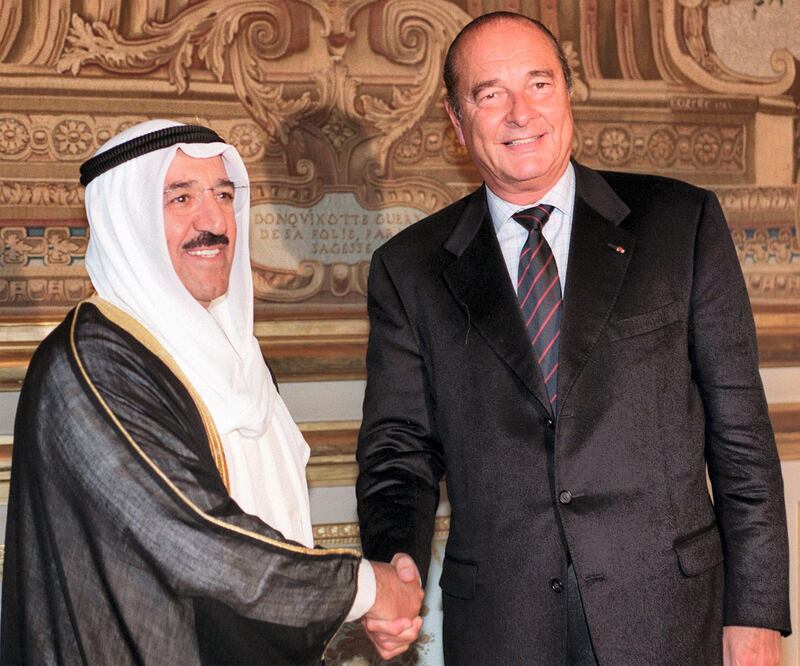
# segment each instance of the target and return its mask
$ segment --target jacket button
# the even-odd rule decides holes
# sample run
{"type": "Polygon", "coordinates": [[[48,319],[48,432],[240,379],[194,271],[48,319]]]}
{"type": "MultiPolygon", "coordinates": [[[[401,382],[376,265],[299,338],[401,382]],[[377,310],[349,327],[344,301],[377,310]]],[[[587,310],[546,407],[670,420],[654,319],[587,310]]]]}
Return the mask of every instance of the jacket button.
{"type": "Polygon", "coordinates": [[[552,430],[553,428],[554,430],[554,421],[549,417],[544,417],[542,420],[542,424],[547,428],[552,430]]]}
{"type": "Polygon", "coordinates": [[[560,504],[568,504],[572,501],[573,497],[569,490],[561,491],[558,497],[560,504]]]}
{"type": "Polygon", "coordinates": [[[563,589],[563,584],[561,580],[557,578],[555,578],[550,581],[550,586],[552,590],[556,593],[561,593],[563,589]]]}

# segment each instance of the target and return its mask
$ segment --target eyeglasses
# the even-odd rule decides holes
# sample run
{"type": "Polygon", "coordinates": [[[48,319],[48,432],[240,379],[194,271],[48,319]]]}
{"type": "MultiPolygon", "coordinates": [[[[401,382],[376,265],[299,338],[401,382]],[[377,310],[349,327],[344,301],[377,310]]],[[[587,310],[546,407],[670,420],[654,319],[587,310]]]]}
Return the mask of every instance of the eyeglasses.
{"type": "Polygon", "coordinates": [[[247,185],[236,185],[230,181],[208,188],[202,187],[200,183],[195,181],[190,182],[177,184],[164,190],[164,208],[176,215],[190,215],[197,211],[206,195],[209,191],[219,207],[232,210],[236,207],[247,188],[247,185]]]}

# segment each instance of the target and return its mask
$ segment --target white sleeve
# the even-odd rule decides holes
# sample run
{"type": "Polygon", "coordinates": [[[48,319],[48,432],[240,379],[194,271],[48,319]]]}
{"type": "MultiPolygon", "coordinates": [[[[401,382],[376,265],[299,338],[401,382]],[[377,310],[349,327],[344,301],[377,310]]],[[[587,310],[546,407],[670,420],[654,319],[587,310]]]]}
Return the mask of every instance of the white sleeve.
{"type": "Polygon", "coordinates": [[[376,593],[376,586],[375,575],[372,566],[368,560],[362,559],[360,562],[358,572],[357,593],[354,601],[345,621],[352,621],[360,619],[375,603],[376,593]]]}

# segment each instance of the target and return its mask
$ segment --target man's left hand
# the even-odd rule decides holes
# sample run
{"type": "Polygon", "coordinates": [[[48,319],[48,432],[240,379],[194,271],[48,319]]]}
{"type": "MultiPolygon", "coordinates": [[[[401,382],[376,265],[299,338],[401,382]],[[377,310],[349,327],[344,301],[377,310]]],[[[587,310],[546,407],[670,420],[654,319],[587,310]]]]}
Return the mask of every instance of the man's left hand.
{"type": "Polygon", "coordinates": [[[723,666],[777,666],[780,662],[780,635],[778,631],[759,627],[725,626],[723,630],[723,666]]]}

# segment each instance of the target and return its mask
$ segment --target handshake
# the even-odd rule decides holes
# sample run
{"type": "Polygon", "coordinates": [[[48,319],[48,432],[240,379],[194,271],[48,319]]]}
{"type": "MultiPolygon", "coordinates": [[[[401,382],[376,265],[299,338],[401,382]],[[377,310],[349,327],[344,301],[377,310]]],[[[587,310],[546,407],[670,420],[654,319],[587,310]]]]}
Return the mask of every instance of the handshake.
{"type": "Polygon", "coordinates": [[[415,563],[409,555],[397,552],[390,564],[379,562],[371,562],[375,576],[376,586],[375,602],[369,611],[361,619],[362,624],[382,659],[388,660],[404,652],[416,640],[423,621],[419,614],[424,593],[421,587],[419,573],[415,563]]]}

